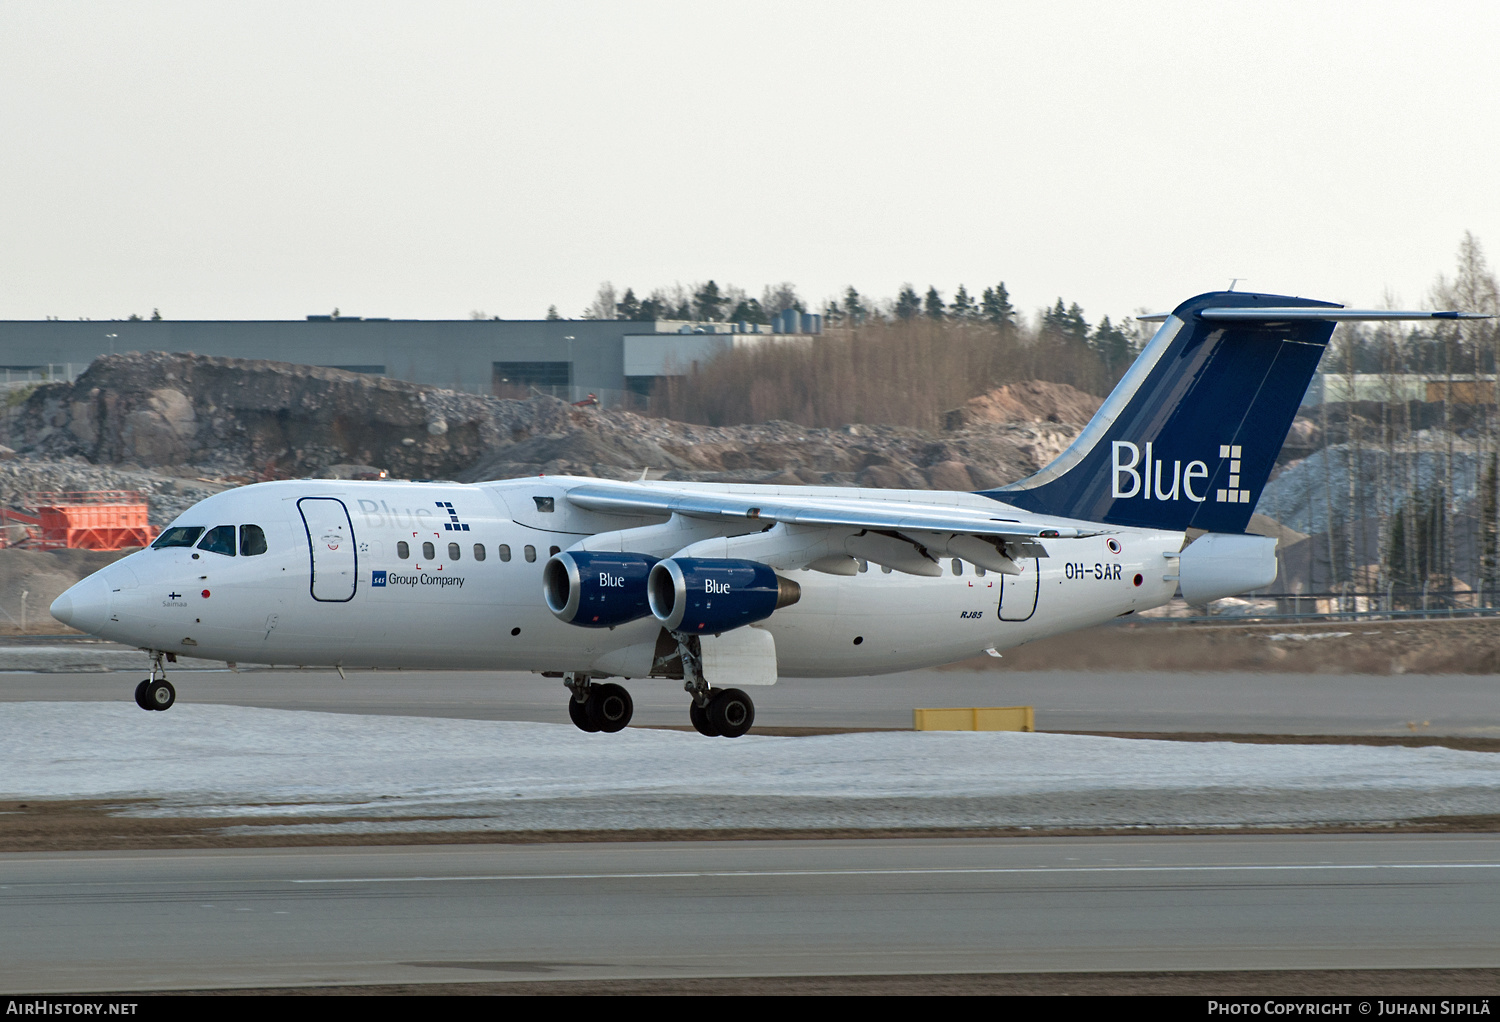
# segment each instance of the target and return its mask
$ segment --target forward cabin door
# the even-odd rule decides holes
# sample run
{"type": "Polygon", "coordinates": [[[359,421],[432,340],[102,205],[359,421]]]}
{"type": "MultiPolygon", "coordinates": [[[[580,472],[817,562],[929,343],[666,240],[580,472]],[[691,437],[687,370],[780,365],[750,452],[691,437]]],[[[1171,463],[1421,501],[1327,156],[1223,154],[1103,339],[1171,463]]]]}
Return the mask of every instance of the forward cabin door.
{"type": "Polygon", "coordinates": [[[1025,621],[1031,618],[1035,612],[1039,590],[1040,575],[1037,557],[1027,558],[1018,558],[1016,562],[1021,569],[1020,575],[1002,574],[1001,594],[999,612],[1000,619],[1004,621],[1025,621]]]}
{"type": "Polygon", "coordinates": [[[310,590],[313,599],[322,602],[348,602],[354,597],[357,583],[357,557],[351,520],[342,501],[332,498],[303,498],[297,502],[310,542],[311,572],[310,590]]]}

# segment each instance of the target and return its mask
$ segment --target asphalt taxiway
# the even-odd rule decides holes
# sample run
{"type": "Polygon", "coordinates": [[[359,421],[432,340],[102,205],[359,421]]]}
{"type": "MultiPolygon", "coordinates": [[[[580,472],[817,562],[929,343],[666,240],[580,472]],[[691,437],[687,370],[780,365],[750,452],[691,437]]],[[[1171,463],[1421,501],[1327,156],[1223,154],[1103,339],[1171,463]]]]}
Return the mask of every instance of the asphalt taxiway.
{"type": "Polygon", "coordinates": [[[0,857],[0,988],[10,992],[172,989],[271,985],[470,982],[480,980],[885,974],[1037,971],[1368,968],[1480,968],[1500,966],[1500,838],[1492,836],[1318,837],[1225,837],[1191,838],[643,843],[129,853],[12,854],[0,857]]]}
{"type": "MultiPolygon", "coordinates": [[[[1009,672],[1001,665],[992,670],[934,669],[879,676],[827,679],[783,679],[773,686],[751,689],[760,727],[911,728],[915,707],[1034,705],[1038,729],[1064,731],[1166,731],[1376,735],[1429,734],[1500,737],[1500,677],[1489,675],[1326,675],[1192,672],[1009,672]]],[[[566,694],[560,681],[529,673],[445,671],[349,671],[345,679],[330,670],[247,670],[236,673],[221,669],[169,671],[180,701],[332,712],[567,723],[566,694]]],[[[146,657],[137,653],[137,670],[0,674],[0,701],[130,701],[135,682],[145,675],[146,657]]],[[[627,684],[635,703],[635,725],[686,726],[688,703],[677,682],[639,679],[627,684]]]]}

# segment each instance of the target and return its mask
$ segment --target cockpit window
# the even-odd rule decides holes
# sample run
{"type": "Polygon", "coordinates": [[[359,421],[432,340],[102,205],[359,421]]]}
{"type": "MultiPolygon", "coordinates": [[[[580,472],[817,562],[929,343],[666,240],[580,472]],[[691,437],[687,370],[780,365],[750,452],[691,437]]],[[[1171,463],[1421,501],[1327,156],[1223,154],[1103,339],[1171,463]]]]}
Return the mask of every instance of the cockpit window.
{"type": "Polygon", "coordinates": [[[249,556],[267,553],[267,545],[264,532],[260,526],[251,524],[240,525],[240,552],[242,556],[249,556]]]}
{"type": "Polygon", "coordinates": [[[231,556],[235,556],[235,527],[230,525],[222,525],[210,529],[198,545],[200,550],[231,556]]]}
{"type": "Polygon", "coordinates": [[[204,531],[203,527],[168,527],[152,544],[152,549],[160,549],[170,547],[191,547],[204,531]]]}

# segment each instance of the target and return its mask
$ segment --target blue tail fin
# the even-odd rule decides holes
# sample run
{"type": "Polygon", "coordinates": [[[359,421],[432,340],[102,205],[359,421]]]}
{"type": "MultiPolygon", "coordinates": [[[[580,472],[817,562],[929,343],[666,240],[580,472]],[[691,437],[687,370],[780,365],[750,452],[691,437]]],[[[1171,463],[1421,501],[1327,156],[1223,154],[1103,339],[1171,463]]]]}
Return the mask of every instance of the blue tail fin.
{"type": "Polygon", "coordinates": [[[1310,300],[1252,293],[1218,292],[1193,297],[1174,310],[1072,446],[1036,475],[985,494],[1027,510],[1114,525],[1238,533],[1246,527],[1336,323],[1314,317],[1320,309],[1339,310],[1338,306],[1310,300]]]}

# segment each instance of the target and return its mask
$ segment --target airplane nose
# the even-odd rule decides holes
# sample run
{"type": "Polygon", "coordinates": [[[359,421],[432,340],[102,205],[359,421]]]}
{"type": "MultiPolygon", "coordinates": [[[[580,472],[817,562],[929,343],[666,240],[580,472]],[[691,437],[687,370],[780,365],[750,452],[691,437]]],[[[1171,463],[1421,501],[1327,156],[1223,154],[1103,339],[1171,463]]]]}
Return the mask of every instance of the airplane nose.
{"type": "Polygon", "coordinates": [[[62,594],[53,602],[50,609],[53,616],[62,623],[88,633],[97,634],[105,625],[109,617],[110,586],[97,576],[91,576],[77,583],[62,594]]]}

